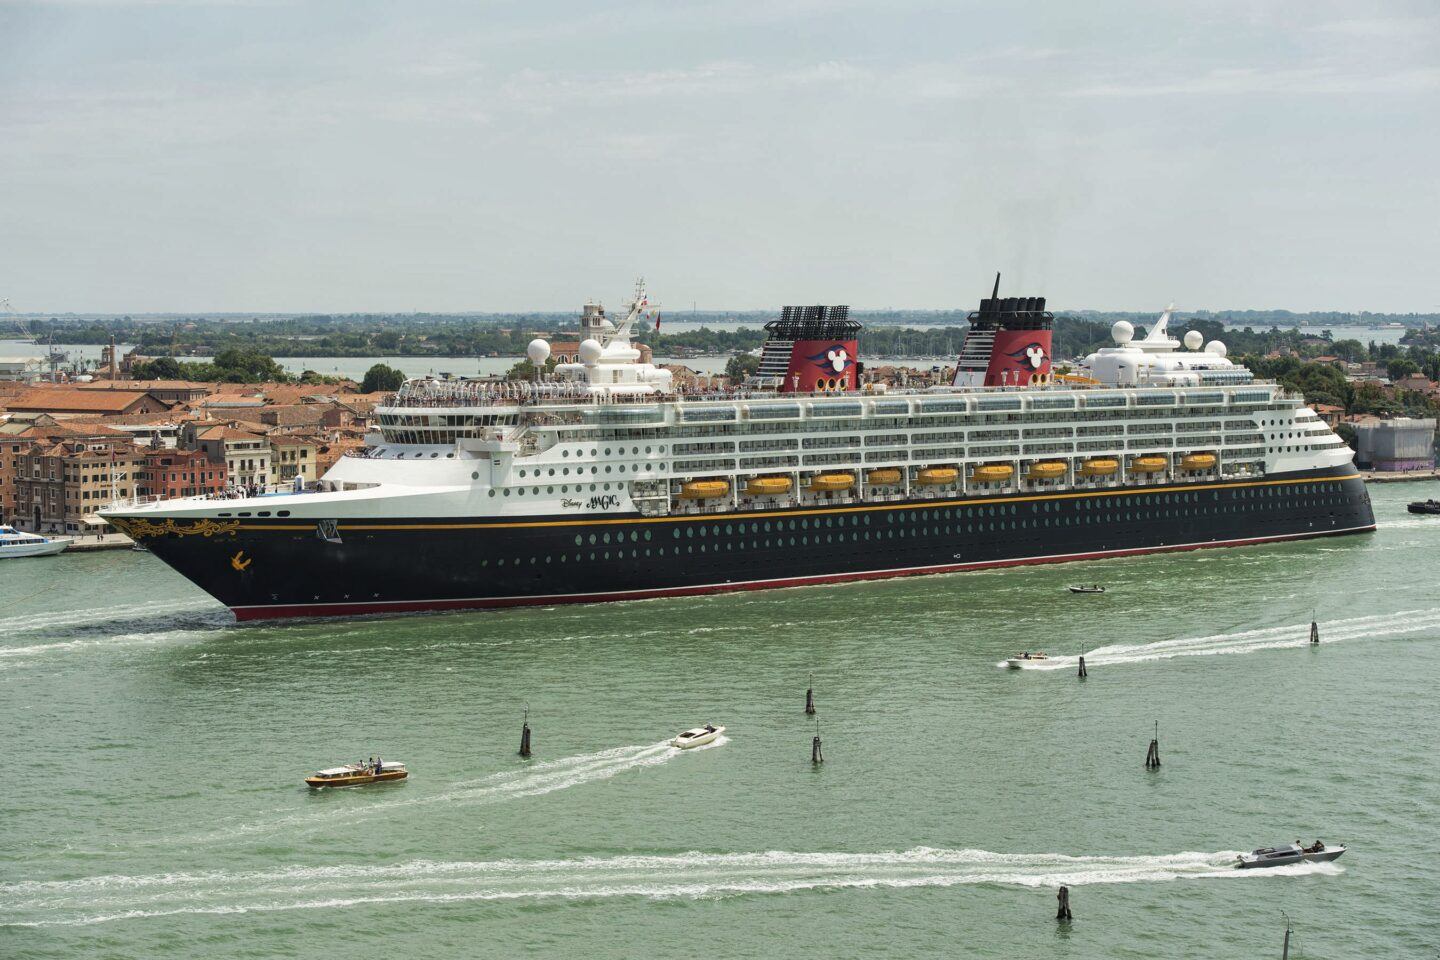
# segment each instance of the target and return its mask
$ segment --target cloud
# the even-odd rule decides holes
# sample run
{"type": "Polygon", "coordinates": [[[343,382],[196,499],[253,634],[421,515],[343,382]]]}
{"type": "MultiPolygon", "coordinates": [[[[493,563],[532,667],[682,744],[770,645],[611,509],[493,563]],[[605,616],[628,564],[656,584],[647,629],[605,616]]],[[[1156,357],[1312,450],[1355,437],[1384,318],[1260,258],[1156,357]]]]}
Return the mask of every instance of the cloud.
{"type": "Polygon", "coordinates": [[[1380,73],[1369,73],[1317,67],[1289,69],[1235,68],[1215,69],[1179,80],[1168,77],[1154,80],[1139,78],[1083,86],[1067,93],[1069,97],[1120,98],[1203,95],[1224,96],[1261,94],[1284,95],[1408,94],[1430,93],[1440,89],[1440,68],[1420,68],[1380,73]]]}

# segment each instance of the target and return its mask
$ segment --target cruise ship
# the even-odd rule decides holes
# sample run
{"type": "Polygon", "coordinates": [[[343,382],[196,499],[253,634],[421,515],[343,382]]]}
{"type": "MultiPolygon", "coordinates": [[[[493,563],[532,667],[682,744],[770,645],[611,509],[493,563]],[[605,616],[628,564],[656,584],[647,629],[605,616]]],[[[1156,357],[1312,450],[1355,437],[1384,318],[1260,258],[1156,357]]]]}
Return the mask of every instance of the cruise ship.
{"type": "MultiPolygon", "coordinates": [[[[113,505],[101,515],[232,610],[238,619],[339,616],[637,599],[831,583],[1352,534],[1375,529],[1369,496],[1346,446],[1301,400],[1228,359],[1224,344],[1191,331],[1175,339],[1164,311],[1140,340],[1123,320],[1112,327],[1113,343],[1069,366],[1051,358],[1052,317],[1043,298],[1000,297],[997,288],[972,315],[952,384],[921,390],[887,389],[864,378],[856,324],[843,306],[786,307],[770,324],[757,375],[739,389],[703,395],[678,389],[669,372],[646,361],[630,336],[649,308],[641,284],[616,323],[597,304],[584,307],[578,358],[531,382],[418,378],[405,382],[358,455],[344,457],[309,491],[235,499],[187,499],[113,505]]],[[[548,343],[537,339],[526,352],[538,366],[550,356],[548,343]]]]}

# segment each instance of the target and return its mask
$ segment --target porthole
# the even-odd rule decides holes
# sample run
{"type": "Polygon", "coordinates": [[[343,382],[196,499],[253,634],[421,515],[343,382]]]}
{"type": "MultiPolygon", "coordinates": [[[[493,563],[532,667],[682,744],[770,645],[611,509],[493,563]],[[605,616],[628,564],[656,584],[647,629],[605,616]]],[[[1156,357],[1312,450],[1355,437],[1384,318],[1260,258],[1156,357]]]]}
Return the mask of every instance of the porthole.
{"type": "MultiPolygon", "coordinates": [[[[478,470],[477,472],[472,472],[472,480],[478,480],[479,476],[478,470]]],[[[493,490],[492,493],[493,496],[493,490]]]]}

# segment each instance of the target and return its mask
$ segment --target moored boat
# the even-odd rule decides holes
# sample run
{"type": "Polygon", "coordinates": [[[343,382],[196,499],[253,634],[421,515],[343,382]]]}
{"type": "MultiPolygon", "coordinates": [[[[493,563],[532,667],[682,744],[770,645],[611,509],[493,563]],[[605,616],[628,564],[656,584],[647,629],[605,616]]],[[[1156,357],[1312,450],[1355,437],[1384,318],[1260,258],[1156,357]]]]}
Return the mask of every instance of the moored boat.
{"type": "Polygon", "coordinates": [[[703,726],[684,731],[671,740],[671,745],[680,749],[689,749],[705,745],[714,742],[725,731],[725,727],[707,723],[703,726]]]}
{"type": "Polygon", "coordinates": [[[1312,846],[1304,847],[1297,842],[1274,847],[1257,849],[1249,854],[1240,854],[1237,858],[1236,868],[1241,869],[1274,867],[1303,862],[1327,862],[1335,860],[1345,852],[1346,848],[1343,844],[1328,848],[1318,839],[1312,846]]]}
{"type": "Polygon", "coordinates": [[[407,765],[401,762],[376,760],[378,761],[352,764],[320,770],[305,779],[305,783],[313,789],[364,785],[373,783],[403,780],[408,777],[407,765]]]}
{"type": "Polygon", "coordinates": [[[1440,501],[1432,499],[1427,499],[1429,500],[1413,502],[1408,505],[1408,512],[1418,514],[1428,514],[1435,515],[1440,514],[1440,501]]]}
{"type": "Polygon", "coordinates": [[[73,538],[57,537],[50,537],[18,531],[12,526],[0,526],[0,559],[23,557],[48,556],[61,553],[73,543],[73,538]]]}
{"type": "Polygon", "coordinates": [[[1050,659],[1046,653],[1042,652],[1028,652],[1028,651],[1007,659],[1005,664],[1012,669],[1019,669],[1028,664],[1032,663],[1048,661],[1050,659]]]}

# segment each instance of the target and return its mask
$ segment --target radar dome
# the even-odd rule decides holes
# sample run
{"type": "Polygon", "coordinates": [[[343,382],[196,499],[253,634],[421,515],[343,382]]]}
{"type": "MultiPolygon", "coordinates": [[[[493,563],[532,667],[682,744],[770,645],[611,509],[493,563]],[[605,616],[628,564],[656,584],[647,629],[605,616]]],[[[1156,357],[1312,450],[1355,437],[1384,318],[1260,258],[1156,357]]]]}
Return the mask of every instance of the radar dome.
{"type": "Polygon", "coordinates": [[[603,347],[599,342],[593,339],[585,339],[579,344],[578,351],[580,359],[583,363],[590,365],[597,363],[603,353],[603,347]]]}
{"type": "Polygon", "coordinates": [[[1218,357],[1225,357],[1229,350],[1221,340],[1212,340],[1206,346],[1206,352],[1218,357]]]}
{"type": "Polygon", "coordinates": [[[1204,342],[1203,335],[1200,331],[1192,330],[1185,334],[1183,340],[1185,347],[1191,350],[1199,350],[1204,342]]]}
{"type": "Polygon", "coordinates": [[[537,338],[531,341],[526,348],[526,355],[532,363],[538,365],[546,361],[550,355],[550,346],[545,340],[537,338]]]}
{"type": "Polygon", "coordinates": [[[1134,328],[1132,324],[1127,321],[1121,320],[1113,324],[1111,330],[1111,334],[1114,341],[1118,344],[1124,344],[1130,342],[1134,335],[1134,328]]]}

